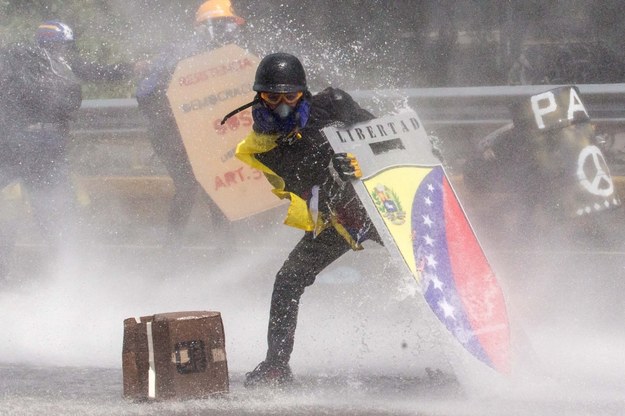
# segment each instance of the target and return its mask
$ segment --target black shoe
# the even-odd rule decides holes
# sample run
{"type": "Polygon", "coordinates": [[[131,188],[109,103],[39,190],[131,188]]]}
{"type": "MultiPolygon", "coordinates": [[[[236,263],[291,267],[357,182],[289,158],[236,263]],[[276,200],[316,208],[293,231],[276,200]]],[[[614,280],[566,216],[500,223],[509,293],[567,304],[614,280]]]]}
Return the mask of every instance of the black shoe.
{"type": "Polygon", "coordinates": [[[251,372],[246,373],[246,378],[244,384],[245,388],[252,388],[262,386],[268,386],[272,387],[290,384],[293,382],[293,376],[290,368],[288,364],[282,364],[263,361],[251,372]]]}

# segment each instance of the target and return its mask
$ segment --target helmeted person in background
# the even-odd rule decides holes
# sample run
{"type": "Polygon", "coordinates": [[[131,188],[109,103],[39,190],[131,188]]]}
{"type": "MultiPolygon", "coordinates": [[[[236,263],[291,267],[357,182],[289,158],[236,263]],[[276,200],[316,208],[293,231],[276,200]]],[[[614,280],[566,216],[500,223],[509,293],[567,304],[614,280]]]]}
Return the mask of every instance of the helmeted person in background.
{"type": "Polygon", "coordinates": [[[171,45],[161,52],[148,68],[147,74],[138,84],[136,95],[139,107],[148,120],[149,135],[154,151],[167,170],[173,181],[174,193],[168,216],[168,229],[165,244],[171,247],[180,246],[182,236],[190,216],[198,190],[202,189],[202,195],[209,207],[213,217],[213,223],[226,223],[226,218],[209,196],[204,192],[195,176],[166,94],[172,75],[180,61],[234,42],[240,38],[240,30],[245,20],[233,13],[230,0],[210,0],[203,3],[198,9],[195,16],[195,26],[192,36],[185,41],[171,45]]]}
{"type": "Polygon", "coordinates": [[[577,88],[573,86],[564,86],[518,100],[509,106],[512,122],[496,130],[480,141],[478,155],[468,160],[464,168],[464,179],[469,188],[479,192],[499,192],[509,194],[515,209],[521,209],[520,225],[525,231],[534,226],[537,231],[544,229],[544,224],[539,224],[539,214],[544,216],[543,220],[554,225],[568,223],[572,225],[587,224],[594,214],[620,206],[620,200],[615,190],[606,161],[601,151],[601,144],[597,141],[594,127],[577,88]]]}
{"type": "MultiPolygon", "coordinates": [[[[75,198],[70,179],[67,149],[71,116],[82,105],[81,80],[96,81],[109,81],[129,78],[134,73],[131,65],[99,65],[87,62],[81,58],[76,49],[73,31],[67,24],[57,21],[45,21],[38,26],[35,33],[36,44],[15,44],[2,51],[2,69],[0,93],[0,119],[3,134],[0,140],[0,189],[19,180],[28,192],[30,204],[43,236],[50,245],[58,248],[62,242],[68,241],[75,221],[75,198]]],[[[6,242],[7,236],[0,236],[2,246],[11,247],[13,242],[6,242]]],[[[8,263],[7,257],[0,252],[0,262],[8,263]]]]}
{"type": "Polygon", "coordinates": [[[258,94],[252,104],[253,132],[237,146],[236,154],[239,159],[264,173],[273,186],[275,195],[291,200],[285,224],[305,230],[305,235],[292,251],[277,274],[273,288],[268,329],[268,349],[265,360],[246,376],[245,386],[250,387],[261,385],[278,385],[292,382],[292,374],[289,363],[293,347],[300,299],[306,287],[312,285],[321,271],[351,249],[362,249],[361,243],[369,238],[381,243],[379,236],[348,180],[361,176],[357,162],[351,154],[336,153],[319,130],[331,124],[349,125],[372,119],[373,115],[363,109],[345,92],[339,89],[328,88],[313,96],[308,90],[305,71],[298,57],[285,53],[275,53],[265,57],[258,66],[253,89],[258,94]]]}
{"type": "Polygon", "coordinates": [[[76,46],[73,31],[68,25],[59,21],[46,21],[39,25],[36,31],[35,37],[38,45],[43,49],[52,61],[65,64],[70,67],[71,71],[80,81],[95,82],[110,82],[130,79],[135,73],[134,64],[124,62],[113,64],[102,64],[88,60],[81,56],[76,46]]]}

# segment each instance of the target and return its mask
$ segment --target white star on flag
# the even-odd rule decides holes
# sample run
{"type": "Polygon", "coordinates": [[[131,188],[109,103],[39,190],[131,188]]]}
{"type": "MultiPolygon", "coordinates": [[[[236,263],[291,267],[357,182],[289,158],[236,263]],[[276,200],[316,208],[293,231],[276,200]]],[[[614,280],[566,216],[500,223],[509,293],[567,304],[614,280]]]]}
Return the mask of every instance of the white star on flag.
{"type": "Polygon", "coordinates": [[[455,309],[453,306],[448,303],[446,299],[443,299],[442,301],[438,303],[439,308],[440,307],[444,314],[445,318],[450,318],[454,320],[456,319],[454,315],[455,309]]]}
{"type": "Polygon", "coordinates": [[[434,287],[436,289],[443,291],[443,284],[435,273],[432,275],[428,276],[434,287]]]}
{"type": "Polygon", "coordinates": [[[426,225],[431,228],[432,224],[433,226],[433,222],[430,218],[429,215],[424,215],[423,217],[422,215],[424,225],[426,225]]]}
{"type": "Polygon", "coordinates": [[[436,269],[436,267],[438,263],[435,259],[433,254],[431,254],[425,257],[428,265],[434,269],[436,269]]]}

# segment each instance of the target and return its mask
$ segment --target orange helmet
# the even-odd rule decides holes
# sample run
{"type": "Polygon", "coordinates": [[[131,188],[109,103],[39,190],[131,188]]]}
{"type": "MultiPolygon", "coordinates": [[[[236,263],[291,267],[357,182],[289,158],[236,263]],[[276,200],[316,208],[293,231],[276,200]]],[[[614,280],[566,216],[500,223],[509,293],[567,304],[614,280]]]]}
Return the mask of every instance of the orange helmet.
{"type": "Polygon", "coordinates": [[[244,19],[234,14],[232,10],[231,1],[229,0],[208,0],[201,5],[196,12],[195,19],[195,24],[200,24],[205,22],[210,19],[217,18],[232,18],[238,25],[246,23],[244,19]]]}

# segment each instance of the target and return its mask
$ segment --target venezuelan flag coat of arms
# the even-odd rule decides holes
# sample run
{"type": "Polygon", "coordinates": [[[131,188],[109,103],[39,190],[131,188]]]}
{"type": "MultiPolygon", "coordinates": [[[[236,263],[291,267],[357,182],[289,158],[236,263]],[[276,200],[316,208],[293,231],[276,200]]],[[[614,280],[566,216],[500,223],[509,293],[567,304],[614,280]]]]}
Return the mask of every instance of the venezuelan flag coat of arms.
{"type": "Polygon", "coordinates": [[[510,373],[510,334],[505,299],[492,269],[455,194],[440,162],[434,155],[431,144],[415,112],[411,110],[396,115],[377,119],[345,129],[327,128],[323,130],[336,152],[350,152],[356,155],[363,172],[363,180],[352,183],[391,254],[400,258],[411,272],[426,303],[437,318],[458,343],[477,360],[500,373],[510,373]]]}

